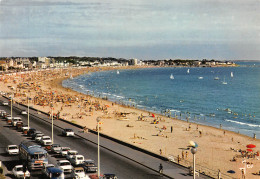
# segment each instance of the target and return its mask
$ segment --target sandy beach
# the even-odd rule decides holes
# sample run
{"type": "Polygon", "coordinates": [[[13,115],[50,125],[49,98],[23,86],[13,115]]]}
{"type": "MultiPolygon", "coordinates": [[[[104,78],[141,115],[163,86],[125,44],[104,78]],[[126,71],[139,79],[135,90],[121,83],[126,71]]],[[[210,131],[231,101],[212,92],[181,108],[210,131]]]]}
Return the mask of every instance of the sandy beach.
{"type": "MultiPolygon", "coordinates": [[[[260,148],[260,140],[233,132],[179,120],[175,117],[171,118],[130,107],[117,104],[110,101],[79,93],[67,88],[62,87],[62,81],[67,78],[74,77],[81,74],[103,70],[114,70],[117,68],[108,67],[96,68],[81,68],[49,70],[2,76],[0,83],[1,91],[9,95],[14,94],[14,100],[27,105],[27,96],[31,97],[30,105],[37,109],[51,114],[51,106],[53,101],[54,115],[64,119],[95,130],[97,125],[96,118],[100,117],[102,121],[101,132],[105,134],[137,146],[166,157],[174,156],[176,162],[189,167],[192,157],[191,151],[187,149],[189,145],[189,141],[196,141],[199,147],[196,155],[197,169],[206,173],[216,174],[219,169],[222,174],[222,178],[228,178],[225,174],[235,178],[242,178],[241,168],[246,168],[246,178],[259,178],[260,176],[252,174],[260,171],[260,158],[259,154],[260,148]],[[247,144],[254,144],[257,148],[253,148],[253,152],[247,151],[247,144]],[[232,170],[236,173],[227,173],[232,170]]],[[[125,69],[136,68],[138,67],[117,67],[125,69]]]]}

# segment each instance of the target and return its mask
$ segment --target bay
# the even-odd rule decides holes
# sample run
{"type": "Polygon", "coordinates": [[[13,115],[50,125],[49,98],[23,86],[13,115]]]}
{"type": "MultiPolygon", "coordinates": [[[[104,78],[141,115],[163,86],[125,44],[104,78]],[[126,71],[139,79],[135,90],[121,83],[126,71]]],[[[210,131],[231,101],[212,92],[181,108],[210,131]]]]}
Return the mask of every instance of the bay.
{"type": "Polygon", "coordinates": [[[260,138],[260,62],[240,62],[238,67],[195,68],[177,67],[145,68],[132,70],[104,71],[85,74],[72,79],[63,80],[63,86],[71,88],[76,91],[102,98],[107,97],[109,101],[114,101],[122,104],[134,106],[140,109],[144,109],[151,112],[158,113],[168,116],[175,116],[182,120],[194,122],[219,128],[220,126],[224,129],[244,134],[252,137],[255,133],[257,138],[260,138]],[[169,78],[172,75],[174,79],[169,78]],[[230,76],[232,71],[233,77],[230,76]],[[219,80],[215,79],[218,76],[219,80]]]}

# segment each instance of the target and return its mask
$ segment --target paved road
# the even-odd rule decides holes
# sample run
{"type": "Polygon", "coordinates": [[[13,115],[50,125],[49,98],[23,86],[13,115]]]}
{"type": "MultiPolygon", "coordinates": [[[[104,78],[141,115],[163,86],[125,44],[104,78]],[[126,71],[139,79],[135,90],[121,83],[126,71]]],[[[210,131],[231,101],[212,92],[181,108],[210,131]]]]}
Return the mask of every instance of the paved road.
{"type": "MultiPolygon", "coordinates": [[[[165,174],[174,178],[193,178],[187,175],[187,171],[179,166],[169,162],[165,162],[158,159],[134,150],[103,138],[100,139],[102,147],[101,148],[101,173],[115,173],[120,179],[123,178],[168,178],[159,175],[157,171],[158,169],[159,163],[163,163],[165,174]]],[[[78,151],[87,158],[91,158],[97,161],[97,147],[96,143],[97,139],[96,135],[90,133],[86,134],[78,132],[80,129],[70,125],[61,121],[55,120],[54,123],[54,142],[59,143],[63,146],[67,146],[78,151]],[[60,135],[62,130],[61,128],[69,127],[73,128],[77,135],[76,137],[63,137],[60,135]]],[[[14,162],[9,162],[10,160],[17,161],[19,157],[12,157],[4,155],[4,148],[9,144],[20,144],[21,141],[26,140],[31,140],[24,136],[23,136],[13,128],[7,125],[5,121],[1,121],[0,124],[0,160],[4,161],[3,163],[7,165],[7,169],[10,170],[13,166],[14,162]]],[[[36,128],[45,134],[51,136],[51,127],[50,120],[44,115],[40,115],[41,119],[38,118],[36,112],[30,111],[30,126],[36,128]]],[[[50,156],[49,159],[50,163],[57,164],[56,158],[50,156]]],[[[21,112],[14,107],[13,110],[13,115],[16,116],[21,112]]],[[[0,108],[10,112],[10,107],[1,106],[0,108]]],[[[27,115],[22,117],[25,124],[27,122],[27,115]]],[[[37,179],[40,175],[35,175],[37,179]]]]}

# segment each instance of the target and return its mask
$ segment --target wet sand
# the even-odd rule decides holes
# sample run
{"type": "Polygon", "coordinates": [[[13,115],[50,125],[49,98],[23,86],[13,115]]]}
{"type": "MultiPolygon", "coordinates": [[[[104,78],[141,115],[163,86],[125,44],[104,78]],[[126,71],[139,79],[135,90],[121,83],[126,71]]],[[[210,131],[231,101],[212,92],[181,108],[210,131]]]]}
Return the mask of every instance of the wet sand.
{"type": "MultiPolygon", "coordinates": [[[[141,110],[131,107],[121,105],[105,100],[79,93],[67,88],[62,87],[62,81],[71,76],[75,76],[90,72],[102,70],[115,70],[115,68],[109,67],[104,67],[100,68],[87,68],[75,69],[51,70],[25,74],[18,74],[11,76],[2,76],[0,83],[1,91],[10,92],[15,94],[14,100],[27,104],[27,93],[32,99],[29,104],[42,111],[51,113],[51,107],[52,100],[54,105],[54,113],[59,115],[59,117],[86,127],[95,130],[97,125],[96,118],[100,117],[102,121],[101,132],[105,134],[137,146],[161,155],[167,157],[174,156],[177,163],[179,154],[180,164],[189,166],[192,161],[192,153],[187,149],[189,145],[189,141],[196,141],[199,147],[196,155],[197,169],[206,172],[215,173],[220,170],[224,179],[224,174],[237,178],[242,178],[241,169],[245,167],[245,163],[242,163],[243,159],[239,150],[246,150],[246,145],[251,143],[257,146],[253,149],[253,153],[259,152],[260,140],[233,132],[223,130],[212,127],[197,124],[179,120],[176,118],[170,118],[158,114],[154,114],[154,118],[148,111],[141,110]],[[232,175],[226,172],[233,169],[236,173],[232,175]],[[235,157],[237,161],[230,161],[235,157]],[[154,123],[154,120],[159,122],[154,123]]],[[[248,163],[246,169],[246,178],[260,178],[252,173],[259,172],[260,166],[260,156],[246,159],[248,163]]],[[[118,68],[128,69],[132,67],[119,67],[118,68]]]]}

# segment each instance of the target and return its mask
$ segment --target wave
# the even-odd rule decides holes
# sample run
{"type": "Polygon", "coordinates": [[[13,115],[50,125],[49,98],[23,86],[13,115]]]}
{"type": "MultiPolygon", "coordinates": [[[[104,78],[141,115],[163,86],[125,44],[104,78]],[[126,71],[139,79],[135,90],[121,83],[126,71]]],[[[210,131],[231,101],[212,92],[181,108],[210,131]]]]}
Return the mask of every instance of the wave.
{"type": "Polygon", "coordinates": [[[242,125],[246,125],[252,127],[260,127],[260,125],[252,124],[242,122],[236,121],[225,119],[225,121],[234,123],[242,125]]]}

